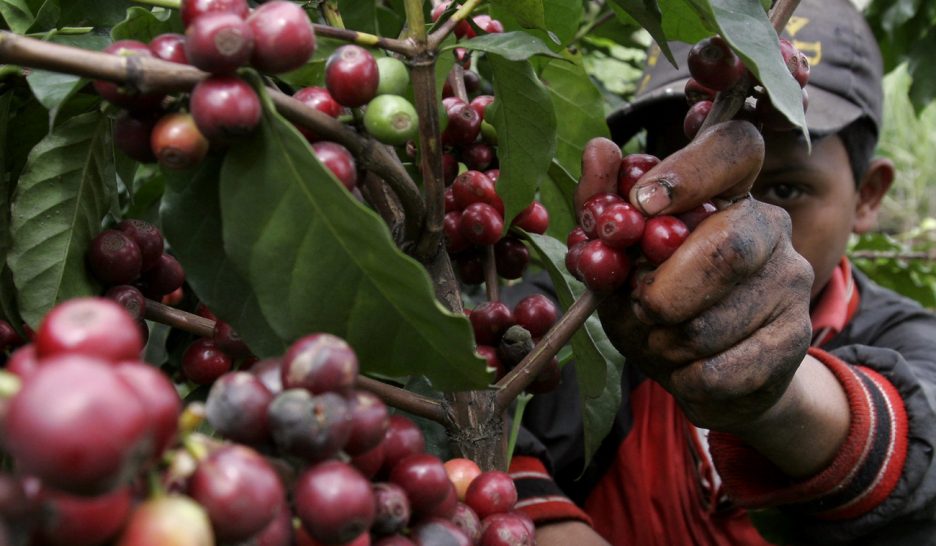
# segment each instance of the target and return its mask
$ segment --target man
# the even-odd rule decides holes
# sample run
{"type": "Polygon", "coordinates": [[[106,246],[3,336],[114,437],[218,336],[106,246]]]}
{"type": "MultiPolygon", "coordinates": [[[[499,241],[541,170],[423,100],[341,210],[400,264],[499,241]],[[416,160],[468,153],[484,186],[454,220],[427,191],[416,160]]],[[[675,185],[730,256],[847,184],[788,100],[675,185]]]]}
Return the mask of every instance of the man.
{"type": "MultiPolygon", "coordinates": [[[[770,543],[752,526],[753,518],[795,544],[936,544],[936,399],[936,318],[915,304],[873,284],[842,257],[850,234],[869,231],[894,174],[890,161],[871,158],[881,123],[881,57],[862,17],[847,0],[804,0],[787,29],[789,38],[813,60],[807,121],[812,139],[812,154],[796,132],[766,134],[762,142],[746,122],[723,123],[666,159],[638,182],[629,199],[649,214],[678,213],[716,196],[726,207],[703,223],[666,264],[640,277],[632,294],[612,296],[599,311],[611,342],[628,358],[622,385],[625,399],[611,433],[582,475],[580,416],[571,365],[565,370],[562,391],[533,399],[523,420],[532,435],[522,438],[512,468],[524,508],[537,522],[539,544],[729,545],[770,543]]],[[[664,156],[686,141],[674,144],[686,107],[681,95],[686,76],[652,57],[637,101],[609,119],[614,137],[620,144],[640,127],[647,126],[649,152],[664,156]]],[[[588,170],[601,170],[600,160],[586,161],[576,201],[609,189],[588,170]]],[[[684,59],[689,46],[673,50],[677,59],[684,59]]]]}

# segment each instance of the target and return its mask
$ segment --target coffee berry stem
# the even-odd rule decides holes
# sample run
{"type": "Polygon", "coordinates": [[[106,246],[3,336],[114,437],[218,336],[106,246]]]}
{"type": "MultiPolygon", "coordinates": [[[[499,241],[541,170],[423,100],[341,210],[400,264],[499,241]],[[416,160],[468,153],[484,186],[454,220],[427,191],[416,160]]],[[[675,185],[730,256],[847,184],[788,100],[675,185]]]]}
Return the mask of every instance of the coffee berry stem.
{"type": "Polygon", "coordinates": [[[337,0],[325,0],[320,6],[322,14],[328,24],[333,27],[340,29],[346,29],[340,13],[337,0]]]}
{"type": "Polygon", "coordinates": [[[338,28],[332,26],[315,23],[312,23],[317,36],[326,37],[344,41],[367,47],[377,47],[407,56],[411,56],[415,54],[415,49],[412,44],[406,41],[402,40],[387,38],[363,32],[338,28]]]}
{"type": "MultiPolygon", "coordinates": [[[[711,110],[697,133],[700,134],[708,128],[718,123],[732,119],[743,106],[751,85],[750,77],[746,73],[735,85],[725,91],[718,93],[711,110]]],[[[801,0],[778,0],[769,13],[769,18],[777,34],[781,33],[801,0]]]]}
{"type": "Polygon", "coordinates": [[[423,396],[389,384],[364,376],[357,376],[357,387],[368,391],[376,395],[388,405],[431,420],[444,425],[446,421],[444,409],[438,400],[423,396]]]}
{"type": "Polygon", "coordinates": [[[564,345],[568,343],[574,333],[578,331],[597,308],[604,297],[587,289],[569,308],[566,312],[539,341],[517,366],[496,383],[496,409],[500,412],[506,411],[510,405],[533,381],[564,345]]]}
{"type": "Polygon", "coordinates": [[[448,81],[453,91],[455,97],[467,103],[469,102],[464,76],[464,67],[457,62],[452,68],[448,76],[448,81]]]}
{"type": "Polygon", "coordinates": [[[209,319],[168,306],[154,300],[146,299],[145,303],[144,316],[145,319],[168,325],[174,328],[203,337],[213,337],[215,322],[209,319]]]}
{"type": "Polygon", "coordinates": [[[500,300],[499,279],[496,267],[495,253],[493,245],[486,245],[484,250],[485,252],[483,262],[485,285],[486,293],[488,301],[495,302],[500,300]]]}
{"type": "Polygon", "coordinates": [[[141,4],[178,10],[181,6],[181,0],[132,0],[135,2],[141,4]]]}
{"type": "Polygon", "coordinates": [[[484,0],[468,0],[443,24],[429,36],[428,41],[429,47],[434,50],[438,48],[445,39],[454,29],[459,22],[469,17],[474,9],[476,9],[484,0]]]}

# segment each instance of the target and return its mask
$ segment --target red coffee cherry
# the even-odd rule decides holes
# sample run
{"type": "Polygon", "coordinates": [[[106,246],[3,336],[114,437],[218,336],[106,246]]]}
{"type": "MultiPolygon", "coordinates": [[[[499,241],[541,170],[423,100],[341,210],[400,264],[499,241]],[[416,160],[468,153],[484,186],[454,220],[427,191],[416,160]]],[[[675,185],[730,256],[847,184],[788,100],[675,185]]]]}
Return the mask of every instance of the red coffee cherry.
{"type": "Polygon", "coordinates": [[[130,285],[119,285],[109,288],[104,297],[117,303],[123,308],[137,321],[142,320],[144,315],[146,299],[139,289],[130,285]]]}
{"type": "Polygon", "coordinates": [[[495,101],[495,97],[491,95],[480,95],[471,100],[470,105],[478,114],[482,121],[484,121],[487,108],[495,101]]]}
{"type": "Polygon", "coordinates": [[[681,214],[677,215],[677,218],[681,220],[686,226],[690,232],[695,230],[698,225],[708,217],[717,212],[717,209],[712,202],[706,202],[697,207],[681,214]]]}
{"type": "Polygon", "coordinates": [[[148,114],[144,115],[137,115],[125,110],[120,113],[114,123],[114,145],[130,158],[142,163],[152,163],[157,160],[150,145],[151,134],[156,121],[154,117],[148,114]]]}
{"type": "Polygon", "coordinates": [[[493,19],[488,15],[478,15],[473,18],[473,22],[484,31],[488,33],[503,33],[504,29],[503,25],[500,21],[493,19]]]}
{"type": "Polygon", "coordinates": [[[461,212],[457,211],[453,211],[445,214],[443,222],[443,231],[445,236],[446,248],[450,254],[455,254],[469,248],[470,244],[460,231],[461,212]]]}
{"type": "Polygon", "coordinates": [[[495,267],[498,275],[509,280],[518,279],[522,277],[530,260],[530,255],[529,251],[524,243],[515,237],[507,236],[496,242],[494,247],[495,267]]]}
{"type": "Polygon", "coordinates": [[[452,486],[441,460],[430,454],[422,453],[409,456],[401,460],[392,470],[390,474],[390,481],[400,487],[405,491],[414,512],[418,514],[424,514],[430,512],[437,505],[443,502],[452,486]]]}
{"type": "Polygon", "coordinates": [[[453,515],[451,516],[450,521],[459,529],[471,540],[473,544],[478,544],[481,536],[481,521],[472,509],[462,502],[458,502],[453,515]]]}
{"type": "Polygon", "coordinates": [[[558,310],[555,304],[550,299],[543,295],[538,294],[529,296],[518,302],[514,309],[513,314],[516,324],[526,329],[532,337],[537,338],[542,337],[551,328],[558,318],[558,310]]]}
{"type": "Polygon", "coordinates": [[[303,388],[314,394],[329,392],[349,392],[354,385],[360,367],[356,354],[346,341],[336,336],[325,333],[316,333],[304,337],[291,344],[283,359],[282,376],[283,385],[286,389],[303,388]]]}
{"type": "Polygon", "coordinates": [[[533,394],[542,394],[554,391],[561,384],[561,370],[558,359],[554,357],[540,372],[534,380],[526,389],[527,392],[533,394]]]}
{"type": "Polygon", "coordinates": [[[435,546],[439,545],[454,546],[472,546],[471,540],[457,527],[450,520],[437,518],[427,520],[414,527],[411,531],[411,538],[417,546],[435,546]]]}
{"type": "Polygon", "coordinates": [[[402,460],[410,455],[425,452],[425,438],[421,430],[408,418],[398,415],[391,415],[389,419],[388,428],[382,443],[384,455],[382,474],[389,475],[390,471],[402,460]]]}
{"type": "Polygon", "coordinates": [[[485,203],[493,207],[503,216],[504,207],[502,199],[496,192],[494,181],[484,173],[469,170],[457,176],[451,188],[456,206],[459,210],[463,210],[473,203],[485,203]]]}
{"type": "Polygon", "coordinates": [[[336,101],[345,106],[352,107],[363,106],[375,97],[379,83],[379,70],[376,62],[372,54],[364,48],[354,45],[345,45],[338,48],[329,58],[326,64],[325,72],[326,86],[336,101]]]}
{"type": "Polygon", "coordinates": [[[455,258],[459,276],[463,283],[470,285],[478,285],[484,283],[484,263],[483,252],[479,249],[470,249],[457,255],[453,258],[455,258]]]}
{"type": "Polygon", "coordinates": [[[483,171],[489,168],[496,158],[495,150],[488,144],[481,142],[477,142],[467,145],[461,149],[460,157],[469,169],[479,171],[483,171]]]}
{"type": "MultiPolygon", "coordinates": [[[[342,114],[343,108],[331,95],[325,87],[306,87],[296,92],[292,97],[308,106],[326,114],[335,119],[342,114]]],[[[309,142],[314,142],[322,139],[312,131],[302,126],[298,126],[299,131],[304,135],[309,142]]]]}
{"type": "Polygon", "coordinates": [[[312,144],[313,151],[320,162],[350,191],[356,187],[357,177],[356,163],[351,153],[344,147],[339,144],[332,142],[323,141],[312,144]]]}
{"type": "Polygon", "coordinates": [[[117,364],[115,371],[135,392],[143,404],[145,412],[150,423],[149,427],[153,435],[153,458],[157,460],[173,441],[177,431],[182,402],[174,386],[167,376],[154,366],[138,361],[126,361],[117,364]]]}
{"type": "Polygon", "coordinates": [[[384,462],[385,455],[383,442],[377,444],[374,448],[359,455],[351,457],[349,463],[356,469],[367,479],[373,479],[380,471],[384,462]]]}
{"type": "Polygon", "coordinates": [[[717,91],[723,91],[735,85],[744,74],[745,69],[741,60],[731,49],[725,40],[717,35],[700,41],[693,46],[688,56],[688,67],[693,78],[703,85],[717,91]]]}
{"type": "MultiPolygon", "coordinates": [[[[94,80],[93,85],[96,92],[104,99],[116,105],[132,111],[150,111],[157,110],[165,95],[160,94],[143,94],[133,88],[102,80],[94,80]]],[[[146,44],[135,40],[119,40],[106,47],[103,52],[123,57],[153,57],[152,53],[146,44]]]]}
{"type": "Polygon", "coordinates": [[[631,189],[641,177],[661,161],[656,157],[648,154],[630,154],[623,157],[621,163],[618,176],[618,194],[626,200],[630,193],[631,189]]]}
{"type": "Polygon", "coordinates": [[[158,298],[164,295],[171,293],[183,285],[185,278],[184,270],[179,262],[171,255],[163,253],[160,257],[155,266],[144,272],[141,278],[141,290],[147,297],[154,298],[158,298]]]}
{"type": "Polygon", "coordinates": [[[495,375],[499,380],[507,371],[500,359],[496,348],[491,346],[478,344],[476,347],[475,352],[481,358],[485,359],[487,367],[495,371],[495,375]]]}
{"type": "Polygon", "coordinates": [[[488,471],[481,474],[472,481],[465,494],[465,502],[482,520],[490,515],[509,511],[518,500],[517,491],[513,481],[509,474],[499,471],[488,471]]]}
{"type": "Polygon", "coordinates": [[[598,219],[607,207],[612,204],[625,202],[621,196],[613,193],[602,193],[593,196],[584,202],[580,216],[579,224],[589,238],[597,238],[598,219]]]}
{"type": "Polygon", "coordinates": [[[184,35],[175,33],[165,33],[154,37],[150,42],[148,47],[154,56],[163,60],[180,64],[189,64],[185,51],[185,39],[184,35]]]}
{"type": "Polygon", "coordinates": [[[240,371],[226,373],[214,382],[206,400],[206,416],[213,429],[225,438],[247,445],[262,445],[271,439],[267,416],[268,408],[274,396],[258,377],[249,372],[240,371]]]}
{"type": "Polygon", "coordinates": [[[182,0],[180,9],[183,25],[187,27],[199,17],[208,13],[233,13],[242,18],[246,18],[249,13],[249,7],[246,0],[182,0]]]}
{"type": "Polygon", "coordinates": [[[474,308],[469,318],[474,331],[476,342],[480,345],[496,346],[504,332],[511,326],[515,324],[515,320],[509,307],[501,302],[486,302],[474,308]]]}
{"type": "Polygon", "coordinates": [[[518,546],[535,544],[535,529],[531,530],[527,523],[514,512],[510,512],[491,515],[481,521],[481,534],[478,546],[518,546]]]}
{"type": "Polygon", "coordinates": [[[351,431],[348,404],[341,395],[332,392],[328,392],[313,396],[305,389],[288,389],[278,394],[268,408],[268,421],[274,442],[279,451],[284,454],[310,462],[316,462],[331,458],[337,455],[349,438],[351,431]]]}
{"type": "Polygon", "coordinates": [[[673,254],[689,235],[689,230],[683,222],[672,216],[663,215],[648,219],[641,245],[641,249],[644,255],[652,264],[657,265],[662,263],[673,254]]]}
{"type": "Polygon", "coordinates": [[[450,186],[458,175],[459,168],[457,159],[453,153],[444,153],[442,157],[443,161],[443,178],[446,186],[450,186]]]}
{"type": "Polygon", "coordinates": [[[193,342],[185,351],[182,358],[182,371],[186,378],[199,385],[209,385],[226,373],[231,370],[232,363],[230,357],[222,351],[209,339],[202,338],[193,342]]]}
{"type": "Polygon", "coordinates": [[[123,308],[115,302],[102,298],[76,298],[58,305],[47,314],[36,333],[36,354],[40,359],[60,354],[80,354],[114,362],[136,359],[143,347],[135,319],[123,308]]]}
{"type": "Polygon", "coordinates": [[[549,215],[547,210],[539,201],[533,201],[530,205],[514,218],[512,224],[530,233],[540,234],[544,234],[548,228],[549,222],[549,215]]]}
{"type": "Polygon", "coordinates": [[[354,539],[371,527],[375,516],[375,499],[369,482],[351,466],[338,461],[328,461],[310,468],[298,478],[294,490],[296,512],[305,530],[317,540],[330,544],[340,544],[354,539]]]}
{"type": "Polygon", "coordinates": [[[259,98],[253,88],[243,80],[234,76],[214,76],[201,81],[195,86],[190,99],[190,109],[198,129],[209,141],[230,142],[251,133],[259,123],[262,112],[259,98]]]}
{"type": "Polygon", "coordinates": [[[683,131],[685,136],[690,140],[694,138],[700,129],[712,108],[713,104],[711,101],[701,101],[692,106],[684,118],[683,131]]]}
{"type": "Polygon", "coordinates": [[[107,543],[118,534],[129,514],[132,504],[132,495],[129,487],[122,487],[112,492],[93,497],[74,496],[47,488],[40,490],[38,496],[42,505],[42,518],[38,525],[36,542],[52,546],[91,546],[107,543]]]}
{"type": "Polygon", "coordinates": [[[140,249],[132,239],[120,231],[114,230],[104,230],[91,240],[86,256],[86,260],[94,276],[101,281],[109,285],[128,284],[139,277],[142,267],[142,257],[140,249]]]}
{"type": "Polygon", "coordinates": [[[584,282],[588,288],[596,292],[610,292],[626,283],[630,269],[630,261],[625,253],[609,247],[599,240],[585,243],[578,260],[578,270],[582,276],[584,282]]]}
{"type": "Polygon", "coordinates": [[[687,101],[690,106],[702,101],[714,101],[717,93],[717,91],[701,84],[694,79],[690,78],[687,82],[684,91],[687,101]]]}
{"type": "Polygon", "coordinates": [[[503,216],[495,208],[485,203],[474,203],[465,208],[460,219],[459,230],[468,242],[475,245],[491,245],[497,242],[500,238],[504,228],[503,216]]]}
{"type": "Polygon", "coordinates": [[[254,47],[250,62],[254,67],[263,72],[277,74],[300,68],[309,60],[316,48],[316,37],[311,23],[305,12],[299,5],[284,0],[275,0],[261,5],[246,19],[254,35],[254,47]]]}
{"type": "Polygon", "coordinates": [[[219,348],[233,358],[238,359],[245,359],[251,357],[251,352],[246,343],[234,329],[230,324],[224,321],[218,320],[215,324],[213,330],[212,339],[219,348]]]}
{"type": "MultiPolygon", "coordinates": [[[[450,1],[444,1],[432,9],[431,16],[433,22],[438,21],[442,14],[448,9],[452,2],[450,1]]],[[[454,29],[454,34],[459,38],[463,37],[472,30],[468,22],[464,20],[457,23],[454,29]]],[[[456,8],[460,7],[460,4],[456,4],[456,8]]]]}
{"type": "Polygon", "coordinates": [[[471,106],[463,102],[459,101],[446,109],[446,113],[448,120],[448,124],[442,135],[442,140],[443,144],[451,146],[465,146],[474,142],[480,134],[481,130],[481,118],[471,106]]]}
{"type": "Polygon", "coordinates": [[[445,190],[444,195],[445,213],[456,212],[460,212],[461,209],[457,206],[452,188],[450,187],[445,190]]]}
{"type": "Polygon", "coordinates": [[[375,395],[367,391],[356,390],[348,398],[348,407],[350,414],[350,435],[344,446],[344,450],[348,455],[355,456],[368,452],[378,445],[383,439],[389,426],[389,415],[387,405],[375,395]]]}
{"type": "Polygon", "coordinates": [[[569,232],[566,242],[567,248],[571,249],[572,247],[581,242],[585,242],[590,239],[581,226],[576,226],[573,230],[569,232]]]}
{"type": "Polygon", "coordinates": [[[582,279],[582,275],[578,268],[580,259],[583,251],[589,240],[585,241],[579,242],[570,247],[566,255],[565,262],[566,269],[572,276],[581,281],[582,279]]]}
{"type": "Polygon", "coordinates": [[[808,82],[810,74],[810,66],[808,58],[800,51],[788,40],[780,38],[780,50],[785,64],[794,78],[799,83],[800,87],[805,87],[808,82]]]}
{"type": "Polygon", "coordinates": [[[183,170],[191,168],[200,163],[208,152],[209,146],[207,139],[199,130],[190,114],[179,112],[165,115],[157,122],[152,131],[150,145],[160,165],[171,170],[183,170]]]}
{"type": "Polygon", "coordinates": [[[395,483],[377,483],[372,486],[376,505],[376,510],[374,522],[371,528],[371,532],[381,535],[391,534],[403,531],[410,521],[411,513],[410,502],[404,489],[395,483]]]}
{"type": "Polygon", "coordinates": [[[141,270],[146,271],[156,266],[164,250],[164,241],[161,231],[154,225],[148,222],[137,219],[127,219],[120,222],[115,228],[122,232],[130,238],[139,248],[141,252],[142,263],[141,270]]]}
{"type": "Polygon", "coordinates": [[[601,241],[610,247],[620,250],[626,249],[640,241],[645,227],[645,218],[642,213],[627,202],[610,204],[598,218],[597,225],[597,231],[601,241]]]}
{"type": "Polygon", "coordinates": [[[214,74],[227,74],[246,64],[250,58],[254,45],[254,37],[251,29],[243,18],[232,13],[215,12],[200,16],[186,29],[185,40],[185,52],[190,63],[198,68],[214,74]]]}

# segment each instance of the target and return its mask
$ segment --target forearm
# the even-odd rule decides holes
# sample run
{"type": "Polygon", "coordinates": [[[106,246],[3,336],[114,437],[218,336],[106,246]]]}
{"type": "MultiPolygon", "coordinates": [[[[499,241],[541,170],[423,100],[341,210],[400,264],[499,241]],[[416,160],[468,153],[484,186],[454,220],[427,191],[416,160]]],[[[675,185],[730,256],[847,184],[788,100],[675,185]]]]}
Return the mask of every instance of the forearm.
{"type": "Polygon", "coordinates": [[[541,546],[608,546],[609,544],[588,525],[579,521],[566,521],[537,527],[536,536],[536,543],[541,546]]]}
{"type": "Polygon", "coordinates": [[[787,475],[797,478],[810,476],[822,470],[832,461],[848,434],[850,419],[848,402],[843,387],[828,368],[812,356],[807,356],[796,372],[786,392],[774,406],[760,419],[745,430],[737,434],[748,444],[770,460],[787,475]]]}

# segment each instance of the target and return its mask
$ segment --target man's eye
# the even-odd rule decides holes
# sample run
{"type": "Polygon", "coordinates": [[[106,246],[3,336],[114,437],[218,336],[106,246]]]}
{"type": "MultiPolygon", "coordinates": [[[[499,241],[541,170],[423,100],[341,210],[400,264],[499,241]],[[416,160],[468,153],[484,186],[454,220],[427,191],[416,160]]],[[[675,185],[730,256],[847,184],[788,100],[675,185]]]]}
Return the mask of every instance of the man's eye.
{"type": "Polygon", "coordinates": [[[763,191],[763,199],[770,201],[788,201],[799,197],[802,193],[802,191],[794,185],[782,183],[773,185],[763,191]]]}

